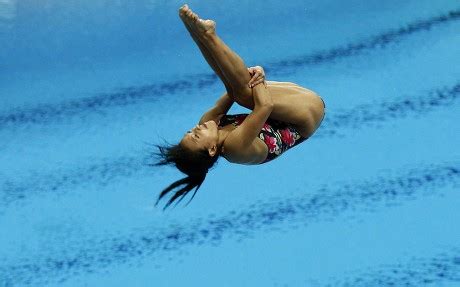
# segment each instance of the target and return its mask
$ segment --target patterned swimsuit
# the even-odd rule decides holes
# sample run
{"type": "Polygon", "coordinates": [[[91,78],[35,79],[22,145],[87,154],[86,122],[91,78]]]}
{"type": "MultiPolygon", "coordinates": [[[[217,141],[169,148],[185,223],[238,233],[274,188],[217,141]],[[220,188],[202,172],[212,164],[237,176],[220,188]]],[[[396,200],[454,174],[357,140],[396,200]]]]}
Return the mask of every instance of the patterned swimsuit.
{"type": "MultiPolygon", "coordinates": [[[[283,122],[268,118],[259,134],[259,138],[262,139],[268,148],[268,153],[266,159],[261,164],[271,161],[287,150],[305,141],[307,138],[301,136],[296,129],[283,122]]],[[[231,124],[236,127],[240,125],[249,114],[236,114],[234,115],[226,115],[221,118],[219,126],[224,126],[231,124]]],[[[324,114],[318,127],[320,126],[325,117],[326,111],[326,106],[324,100],[320,97],[323,103],[324,109],[324,114]]]]}
{"type": "MultiPolygon", "coordinates": [[[[268,148],[268,153],[266,159],[261,164],[273,160],[287,150],[303,142],[306,138],[302,137],[296,129],[283,122],[268,118],[258,137],[264,141],[268,148]]],[[[234,115],[226,115],[221,118],[219,126],[224,126],[231,124],[235,126],[239,126],[249,114],[236,114],[234,115]]]]}

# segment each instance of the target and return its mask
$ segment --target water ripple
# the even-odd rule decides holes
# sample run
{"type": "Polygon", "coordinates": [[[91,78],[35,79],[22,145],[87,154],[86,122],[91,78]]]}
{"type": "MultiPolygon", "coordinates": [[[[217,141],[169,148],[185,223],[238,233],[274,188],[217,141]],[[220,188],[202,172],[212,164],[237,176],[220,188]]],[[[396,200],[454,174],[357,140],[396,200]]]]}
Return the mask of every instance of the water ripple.
{"type": "MultiPolygon", "coordinates": [[[[191,75],[179,80],[165,83],[123,88],[116,92],[96,95],[92,97],[53,104],[44,104],[29,108],[16,108],[0,114],[0,130],[7,128],[15,128],[28,124],[47,124],[58,121],[64,117],[77,116],[83,118],[89,113],[97,113],[102,109],[156,101],[163,96],[179,92],[207,89],[218,82],[216,74],[200,74],[198,75],[191,75]]],[[[263,65],[267,72],[273,75],[282,74],[290,74],[294,72],[293,68],[298,68],[325,63],[363,53],[363,52],[387,47],[391,43],[396,43],[415,33],[428,30],[440,25],[449,23],[460,19],[460,10],[453,10],[446,13],[423,20],[413,22],[397,29],[382,33],[360,42],[346,44],[342,46],[321,51],[292,59],[284,60],[263,65]]]]}
{"type": "Polygon", "coordinates": [[[319,190],[306,192],[304,196],[288,198],[273,199],[251,205],[245,209],[240,208],[219,217],[211,216],[192,220],[187,224],[172,224],[168,227],[163,228],[156,226],[142,230],[136,230],[115,237],[111,236],[103,239],[78,240],[73,246],[63,246],[62,252],[42,250],[42,254],[22,259],[18,256],[11,260],[3,259],[0,263],[0,285],[9,286],[17,284],[41,286],[46,283],[66,280],[76,275],[104,270],[106,267],[119,264],[135,264],[145,257],[178,251],[186,247],[202,245],[215,245],[226,239],[242,240],[252,236],[258,231],[276,231],[295,228],[299,225],[306,226],[314,222],[335,219],[345,213],[372,212],[379,208],[399,204],[425,196],[442,196],[441,187],[447,186],[460,187],[460,162],[447,162],[408,169],[397,175],[392,175],[393,171],[370,180],[362,180],[343,184],[333,187],[324,184],[319,190]]]}
{"type": "Polygon", "coordinates": [[[432,258],[424,258],[414,257],[407,263],[388,264],[377,268],[373,268],[364,272],[355,272],[355,274],[346,274],[340,279],[333,280],[334,282],[323,286],[351,286],[355,287],[368,286],[424,286],[430,284],[430,286],[444,286],[439,283],[456,282],[460,283],[460,251],[456,247],[451,249],[432,258]]]}
{"type": "MultiPolygon", "coordinates": [[[[44,196],[48,194],[65,194],[68,190],[89,182],[101,186],[118,179],[129,177],[135,174],[140,175],[145,175],[149,173],[145,165],[148,161],[143,154],[138,157],[134,156],[95,161],[91,160],[91,164],[87,166],[75,167],[71,169],[56,170],[51,173],[37,173],[20,178],[10,179],[5,179],[0,182],[0,211],[12,204],[34,196],[44,196]]],[[[444,106],[453,105],[460,95],[460,82],[451,86],[432,89],[423,95],[401,97],[391,101],[384,101],[370,105],[359,105],[348,110],[334,114],[328,113],[325,118],[320,129],[313,137],[319,138],[337,136],[345,137],[348,133],[343,129],[348,128],[356,129],[368,127],[400,118],[420,116],[444,106]]]]}

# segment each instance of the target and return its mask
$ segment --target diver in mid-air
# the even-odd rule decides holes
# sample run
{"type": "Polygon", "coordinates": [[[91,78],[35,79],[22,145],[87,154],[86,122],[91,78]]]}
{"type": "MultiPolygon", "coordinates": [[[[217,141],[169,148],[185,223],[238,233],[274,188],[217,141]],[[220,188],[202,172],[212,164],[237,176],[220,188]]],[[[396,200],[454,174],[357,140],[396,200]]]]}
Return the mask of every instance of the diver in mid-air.
{"type": "Polygon", "coordinates": [[[278,157],[284,152],[308,139],[319,127],[325,115],[325,104],[321,97],[312,91],[290,82],[265,81],[265,74],[263,68],[259,66],[247,68],[242,59],[223,42],[216,33],[214,21],[201,19],[185,4],[179,10],[179,16],[208,63],[224,84],[226,91],[217,101],[214,106],[202,115],[197,125],[185,133],[179,144],[166,146],[158,145],[160,161],[153,165],[157,166],[170,164],[175,166],[188,176],[175,182],[161,192],[157,202],[164,196],[175,188],[182,186],[170,199],[165,208],[180,197],[179,203],[191,189],[196,188],[192,199],[203,182],[208,171],[221,156],[232,163],[251,165],[266,163],[278,157]],[[249,114],[226,115],[234,102],[253,111],[249,114]]]}

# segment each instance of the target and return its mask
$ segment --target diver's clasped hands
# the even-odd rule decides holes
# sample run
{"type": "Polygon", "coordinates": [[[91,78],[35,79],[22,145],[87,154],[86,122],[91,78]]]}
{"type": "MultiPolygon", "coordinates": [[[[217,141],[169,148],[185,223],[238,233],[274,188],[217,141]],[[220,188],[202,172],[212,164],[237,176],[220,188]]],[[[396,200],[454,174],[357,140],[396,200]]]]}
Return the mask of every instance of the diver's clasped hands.
{"type": "Polygon", "coordinates": [[[248,84],[248,87],[252,88],[261,83],[265,84],[265,88],[267,85],[265,81],[265,74],[264,69],[260,66],[256,66],[254,67],[249,67],[248,70],[249,73],[252,77],[248,84]]]}

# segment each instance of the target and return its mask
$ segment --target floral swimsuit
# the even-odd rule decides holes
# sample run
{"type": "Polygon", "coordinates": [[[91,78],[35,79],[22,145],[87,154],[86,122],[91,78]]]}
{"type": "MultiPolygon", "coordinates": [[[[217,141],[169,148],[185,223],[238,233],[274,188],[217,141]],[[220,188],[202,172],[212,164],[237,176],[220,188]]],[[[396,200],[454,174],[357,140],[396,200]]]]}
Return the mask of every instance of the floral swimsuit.
{"type": "MultiPolygon", "coordinates": [[[[302,137],[296,129],[283,122],[268,118],[259,134],[259,138],[264,141],[268,148],[268,154],[265,160],[260,164],[270,161],[274,159],[290,148],[299,144],[308,138],[302,137]]],[[[236,114],[234,115],[225,115],[220,120],[219,126],[225,126],[232,123],[235,126],[239,126],[249,114],[236,114]]]]}
{"type": "MultiPolygon", "coordinates": [[[[262,139],[268,148],[268,154],[265,160],[261,164],[273,160],[287,150],[305,141],[307,138],[301,136],[296,129],[283,122],[268,118],[259,134],[259,138],[262,139]]],[[[236,126],[240,125],[249,114],[236,114],[234,115],[225,115],[220,120],[219,126],[225,126],[229,124],[236,126]]],[[[320,123],[321,124],[325,116],[326,106],[324,101],[321,97],[324,107],[324,113],[320,123]]]]}

